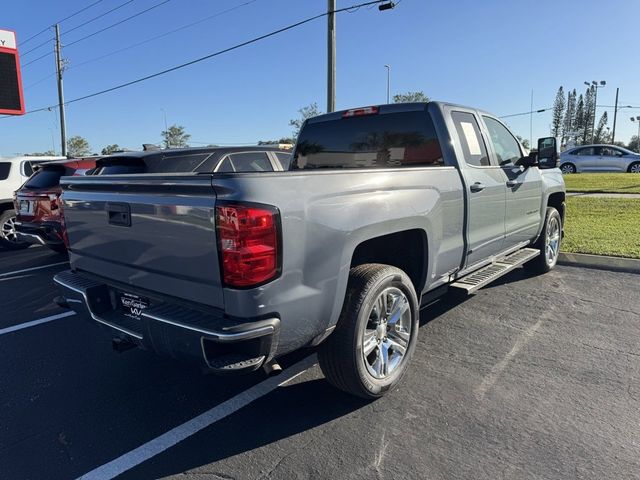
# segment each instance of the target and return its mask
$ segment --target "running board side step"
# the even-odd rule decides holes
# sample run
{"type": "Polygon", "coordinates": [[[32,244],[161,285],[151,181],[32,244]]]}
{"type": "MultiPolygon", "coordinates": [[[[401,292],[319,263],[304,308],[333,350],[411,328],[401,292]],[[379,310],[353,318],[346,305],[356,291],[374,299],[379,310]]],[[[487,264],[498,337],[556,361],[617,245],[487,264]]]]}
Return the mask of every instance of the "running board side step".
{"type": "Polygon", "coordinates": [[[540,250],[531,248],[524,248],[499,259],[492,263],[457,280],[449,286],[450,288],[465,292],[467,294],[471,294],[502,276],[536,257],[540,254],[540,250]]]}

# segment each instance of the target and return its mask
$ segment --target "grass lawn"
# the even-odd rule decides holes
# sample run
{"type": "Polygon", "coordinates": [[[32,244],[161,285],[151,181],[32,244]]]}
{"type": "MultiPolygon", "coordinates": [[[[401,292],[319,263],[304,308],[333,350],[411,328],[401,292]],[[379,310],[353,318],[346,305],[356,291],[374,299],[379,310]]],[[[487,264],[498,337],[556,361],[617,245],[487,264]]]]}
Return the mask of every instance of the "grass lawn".
{"type": "Polygon", "coordinates": [[[572,192],[612,193],[640,193],[640,174],[622,173],[582,173],[578,174],[569,174],[563,176],[566,185],[567,191],[572,192]]]}
{"type": "MultiPolygon", "coordinates": [[[[568,197],[565,230],[565,237],[562,244],[562,250],[566,252],[616,256],[623,257],[640,258],[640,199],[568,197]]],[[[576,175],[580,176],[592,176],[590,175],[576,175]]]]}

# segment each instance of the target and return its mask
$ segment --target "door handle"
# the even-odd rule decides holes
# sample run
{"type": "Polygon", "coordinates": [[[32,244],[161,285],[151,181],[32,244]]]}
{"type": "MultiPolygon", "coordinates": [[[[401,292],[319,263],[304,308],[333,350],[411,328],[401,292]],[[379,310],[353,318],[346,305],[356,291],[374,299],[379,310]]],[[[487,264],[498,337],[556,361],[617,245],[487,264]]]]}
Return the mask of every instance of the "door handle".
{"type": "Polygon", "coordinates": [[[506,186],[510,188],[512,188],[519,185],[519,182],[515,180],[509,180],[506,182],[506,186]]]}
{"type": "Polygon", "coordinates": [[[476,182],[471,185],[470,184],[470,188],[471,192],[479,192],[485,189],[485,185],[480,182],[476,182]]]}
{"type": "Polygon", "coordinates": [[[129,204],[123,203],[114,203],[108,202],[105,206],[105,210],[107,211],[108,223],[112,225],[131,227],[131,215],[130,208],[129,204]]]}

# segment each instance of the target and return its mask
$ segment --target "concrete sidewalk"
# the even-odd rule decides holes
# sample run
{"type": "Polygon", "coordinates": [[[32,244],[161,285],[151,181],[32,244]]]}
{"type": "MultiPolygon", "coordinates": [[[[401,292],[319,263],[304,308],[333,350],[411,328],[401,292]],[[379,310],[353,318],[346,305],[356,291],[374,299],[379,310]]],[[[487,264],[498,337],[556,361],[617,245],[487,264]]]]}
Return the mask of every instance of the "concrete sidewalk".
{"type": "Polygon", "coordinates": [[[578,192],[567,192],[567,196],[572,196],[588,197],[597,198],[615,198],[636,199],[640,199],[640,193],[600,193],[578,192]]]}

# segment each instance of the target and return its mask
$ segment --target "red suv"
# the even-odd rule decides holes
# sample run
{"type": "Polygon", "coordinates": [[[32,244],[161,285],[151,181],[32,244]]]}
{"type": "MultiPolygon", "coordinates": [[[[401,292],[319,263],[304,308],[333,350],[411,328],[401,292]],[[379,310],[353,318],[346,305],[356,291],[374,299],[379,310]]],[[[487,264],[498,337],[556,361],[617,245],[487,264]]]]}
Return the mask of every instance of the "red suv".
{"type": "Polygon", "coordinates": [[[95,168],[97,158],[82,159],[64,160],[45,163],[30,177],[14,195],[14,201],[16,214],[16,230],[21,240],[30,243],[42,244],[57,252],[66,252],[66,239],[60,209],[60,196],[62,192],[60,185],[61,176],[83,175],[89,170],[95,168]]]}

